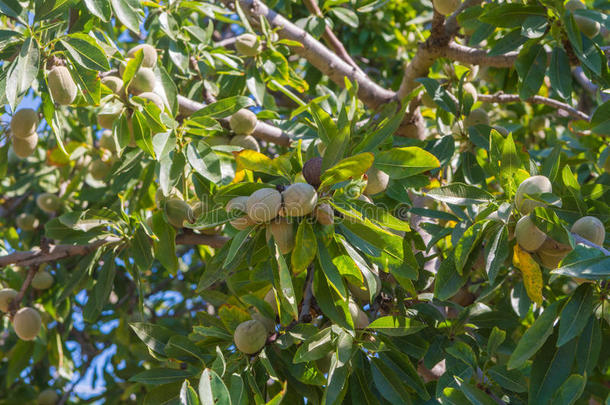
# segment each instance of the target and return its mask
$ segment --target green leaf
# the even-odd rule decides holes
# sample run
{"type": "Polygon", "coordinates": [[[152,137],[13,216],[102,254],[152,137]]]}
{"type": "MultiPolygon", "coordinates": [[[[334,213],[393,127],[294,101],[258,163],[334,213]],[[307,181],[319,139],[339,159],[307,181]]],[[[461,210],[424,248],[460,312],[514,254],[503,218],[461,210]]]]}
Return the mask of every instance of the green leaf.
{"type": "Polygon", "coordinates": [[[486,350],[489,357],[493,356],[499,347],[505,340],[506,336],[506,332],[502,330],[496,326],[494,326],[487,341],[487,345],[486,350]]]}
{"type": "Polygon", "coordinates": [[[437,273],[434,285],[434,296],[440,300],[444,301],[455,295],[466,282],[468,278],[467,274],[460,275],[457,271],[455,265],[454,253],[452,251],[441,263],[437,273]]]}
{"type": "Polygon", "coordinates": [[[83,0],[87,8],[91,13],[105,22],[108,22],[112,14],[112,10],[110,4],[107,0],[83,0]]]}
{"type": "Polygon", "coordinates": [[[139,111],[135,110],[132,115],[131,120],[133,131],[133,136],[136,143],[139,148],[146,152],[155,160],[155,154],[152,142],[152,136],[151,131],[147,123],[146,117],[139,111]]]}
{"type": "Polygon", "coordinates": [[[16,343],[7,355],[8,359],[8,365],[7,363],[4,379],[8,390],[13,383],[19,376],[24,369],[29,365],[31,358],[34,352],[34,342],[32,341],[17,340],[16,343]]]}
{"type": "Polygon", "coordinates": [[[294,363],[302,363],[317,360],[323,358],[331,352],[335,346],[333,337],[331,333],[331,328],[325,328],[303,341],[296,351],[293,360],[294,363]]]}
{"type": "Polygon", "coordinates": [[[159,240],[153,243],[155,256],[167,270],[174,274],[178,271],[178,259],[176,253],[175,237],[176,233],[173,227],[164,220],[162,212],[156,212],[153,216],[153,231],[159,240]]]}
{"type": "Polygon", "coordinates": [[[40,52],[37,43],[33,38],[29,37],[23,43],[16,59],[8,65],[8,69],[6,79],[6,87],[5,91],[7,99],[12,111],[16,110],[18,98],[28,90],[37,76],[39,68],[40,52]]]}
{"type": "Polygon", "coordinates": [[[191,386],[188,380],[184,380],[183,384],[180,391],[180,405],[199,405],[199,400],[196,392],[191,386]]]}
{"type": "Polygon", "coordinates": [[[397,315],[395,316],[384,316],[376,319],[368,325],[367,329],[372,329],[384,334],[391,336],[407,336],[418,332],[426,327],[426,325],[416,320],[402,316],[397,315]]]}
{"type": "Polygon", "coordinates": [[[134,261],[139,268],[143,270],[148,270],[152,264],[153,260],[153,255],[151,241],[150,239],[142,227],[140,226],[135,232],[133,238],[131,242],[131,246],[130,250],[134,259],[134,261]]]}
{"type": "Polygon", "coordinates": [[[347,180],[360,178],[372,165],[375,157],[370,153],[362,153],[357,155],[348,157],[340,161],[321,175],[321,184],[318,188],[322,190],[337,183],[347,180]]]}
{"type": "Polygon", "coordinates": [[[521,366],[533,355],[541,348],[553,331],[553,325],[555,321],[560,304],[558,301],[547,307],[541,315],[537,318],[529,329],[524,333],[510,357],[507,366],[508,370],[512,370],[521,366]]]}
{"type": "Polygon", "coordinates": [[[560,315],[559,330],[557,345],[559,347],[567,343],[582,332],[586,325],[590,316],[593,312],[593,292],[589,283],[585,283],[578,287],[562,310],[560,315]]]}
{"type": "Polygon", "coordinates": [[[606,256],[596,248],[581,245],[577,245],[561,262],[559,268],[551,271],[551,273],[564,275],[572,277],[589,279],[590,280],[602,280],[610,277],[610,256],[606,256]]]}
{"type": "Polygon", "coordinates": [[[602,335],[599,322],[594,314],[589,317],[588,323],[578,339],[577,352],[576,356],[577,368],[578,373],[590,375],[597,364],[601,350],[602,344],[602,335]]]}
{"type": "Polygon", "coordinates": [[[610,132],[610,99],[596,109],[591,118],[591,128],[592,132],[598,134],[602,135],[606,134],[610,132]]]}
{"type": "Polygon", "coordinates": [[[268,243],[268,245],[272,259],[272,266],[277,274],[277,280],[279,283],[279,287],[280,295],[288,304],[289,313],[293,319],[298,319],[298,311],[296,297],[292,279],[292,274],[283,256],[280,252],[278,246],[274,242],[272,237],[268,243]]]}
{"type": "Polygon", "coordinates": [[[188,144],[186,155],[189,162],[195,171],[211,182],[216,183],[220,182],[222,176],[220,162],[219,158],[205,142],[199,141],[195,146],[192,142],[188,144]]]}
{"type": "Polygon", "coordinates": [[[103,50],[92,37],[82,33],[75,33],[69,35],[67,38],[60,41],[65,48],[72,59],[72,60],[83,68],[96,71],[107,71],[111,69],[107,58],[103,50]]]}
{"type": "Polygon", "coordinates": [[[406,387],[401,380],[392,369],[387,366],[380,358],[371,358],[371,367],[373,382],[379,393],[391,403],[396,404],[410,404],[412,403],[410,395],[406,387]]]}
{"type": "Polygon", "coordinates": [[[493,200],[493,196],[484,190],[476,187],[461,183],[456,182],[449,185],[431,189],[427,194],[433,199],[451,204],[464,206],[482,204],[493,200]]]}
{"type": "Polygon", "coordinates": [[[332,261],[330,253],[322,240],[318,239],[317,242],[318,261],[320,266],[329,282],[329,284],[343,299],[347,299],[347,290],[345,286],[341,275],[337,267],[332,261]]]}
{"type": "Polygon", "coordinates": [[[192,341],[188,337],[180,335],[173,335],[168,341],[164,348],[164,352],[168,357],[181,359],[184,358],[194,358],[199,360],[205,364],[205,358],[206,354],[192,341]]]}
{"type": "Polygon", "coordinates": [[[455,115],[457,115],[457,107],[454,100],[440,84],[439,82],[433,79],[429,78],[420,78],[416,80],[423,84],[427,92],[436,104],[441,108],[446,111],[455,115]]]}
{"type": "Polygon", "coordinates": [[[291,259],[291,264],[294,272],[297,273],[307,268],[308,265],[315,259],[317,251],[317,244],[314,231],[309,221],[303,219],[298,227],[295,239],[295,246],[292,252],[291,259]]]}
{"type": "Polygon", "coordinates": [[[116,16],[121,23],[130,30],[136,33],[140,33],[140,28],[141,18],[138,12],[139,6],[139,2],[132,0],[110,0],[113,9],[116,16]],[[133,6],[135,2],[136,7],[133,6]]]}
{"type": "Polygon", "coordinates": [[[548,340],[534,359],[531,369],[529,390],[528,395],[530,404],[545,405],[550,404],[553,396],[564,382],[568,379],[575,358],[576,348],[576,338],[558,348],[555,347],[555,338],[548,340]]]}
{"type": "Polygon", "coordinates": [[[546,8],[538,5],[527,5],[519,3],[503,3],[501,4],[489,4],[485,7],[485,11],[479,18],[479,20],[497,27],[520,27],[527,18],[534,16],[546,16],[546,8]]]}
{"type": "Polygon", "coordinates": [[[494,236],[493,235],[491,244],[486,245],[486,252],[485,269],[489,279],[490,283],[494,283],[499,272],[509,255],[508,231],[507,227],[503,225],[504,226],[499,227],[494,236]]]}
{"type": "Polygon", "coordinates": [[[455,269],[459,274],[463,274],[463,270],[468,260],[471,253],[478,245],[486,229],[486,227],[489,222],[486,221],[482,222],[478,222],[469,227],[462,235],[455,247],[454,251],[455,269]]]}
{"type": "Polygon", "coordinates": [[[203,372],[199,384],[198,389],[200,400],[202,405],[231,405],[230,393],[223,381],[213,370],[206,368],[203,372]]]}
{"type": "Polygon", "coordinates": [[[496,403],[489,395],[475,387],[469,384],[465,383],[462,379],[458,377],[454,377],[457,384],[464,394],[473,405],[496,405],[496,403]]]}
{"type": "Polygon", "coordinates": [[[458,340],[453,345],[446,348],[445,351],[452,356],[461,361],[468,366],[475,370],[477,369],[477,361],[475,353],[469,345],[463,342],[458,340]]]}
{"type": "Polygon", "coordinates": [[[377,226],[367,219],[361,222],[343,221],[339,228],[346,228],[357,236],[359,237],[373,246],[387,253],[394,258],[398,260],[403,260],[403,255],[402,238],[377,226]]]}
{"type": "Polygon", "coordinates": [[[507,370],[505,365],[499,365],[499,364],[490,368],[488,371],[490,378],[494,380],[498,384],[502,387],[508,390],[520,393],[527,391],[527,381],[525,377],[521,371],[515,370],[507,370]]]}
{"type": "Polygon", "coordinates": [[[359,20],[357,14],[352,10],[348,8],[340,7],[334,7],[329,11],[336,17],[349,26],[353,28],[358,28],[359,20]]]}
{"type": "Polygon", "coordinates": [[[155,369],[146,370],[131,377],[129,381],[153,385],[165,384],[177,381],[183,380],[196,374],[191,371],[165,368],[153,368],[155,369]]]}
{"type": "Polygon", "coordinates": [[[547,55],[543,45],[536,44],[530,47],[526,48],[521,51],[515,63],[515,67],[519,75],[520,81],[520,85],[519,94],[520,98],[524,100],[535,95],[536,95],[542,84],[545,75],[547,62],[547,55]]]}
{"type": "Polygon", "coordinates": [[[570,405],[575,403],[582,395],[584,391],[586,385],[587,379],[583,376],[576,374],[572,374],[559,388],[554,397],[552,403],[554,405],[570,405]]]}
{"type": "Polygon", "coordinates": [[[192,114],[190,118],[194,119],[198,117],[209,117],[218,119],[221,118],[226,118],[243,108],[254,106],[252,99],[244,96],[234,96],[219,100],[206,106],[192,114]]]}
{"type": "Polygon", "coordinates": [[[376,155],[374,163],[375,167],[389,174],[391,178],[396,179],[404,178],[418,174],[440,167],[440,163],[436,157],[430,153],[418,147],[403,147],[401,148],[393,148],[389,150],[381,152],[376,155]]]}
{"type": "Polygon", "coordinates": [[[563,100],[571,100],[572,84],[572,77],[570,67],[569,59],[565,50],[561,47],[555,47],[553,50],[550,63],[548,75],[550,80],[551,86],[563,100]]]}
{"type": "Polygon", "coordinates": [[[236,234],[232,239],[230,243],[230,248],[227,254],[226,258],[224,262],[225,266],[231,263],[235,258],[237,254],[240,250],[246,243],[248,241],[248,237],[252,230],[250,226],[249,228],[243,230],[236,234]]]}
{"type": "Polygon", "coordinates": [[[430,396],[423,381],[416,368],[412,363],[408,356],[400,351],[397,347],[391,346],[391,350],[379,353],[379,356],[387,366],[391,368],[399,377],[399,378],[407,383],[407,385],[415,391],[422,400],[429,400],[430,396]]]}
{"type": "Polygon", "coordinates": [[[129,324],[137,336],[145,343],[148,348],[158,354],[165,355],[165,351],[164,350],[165,346],[169,340],[174,334],[172,331],[162,326],[149,323],[139,322],[129,324]]]}

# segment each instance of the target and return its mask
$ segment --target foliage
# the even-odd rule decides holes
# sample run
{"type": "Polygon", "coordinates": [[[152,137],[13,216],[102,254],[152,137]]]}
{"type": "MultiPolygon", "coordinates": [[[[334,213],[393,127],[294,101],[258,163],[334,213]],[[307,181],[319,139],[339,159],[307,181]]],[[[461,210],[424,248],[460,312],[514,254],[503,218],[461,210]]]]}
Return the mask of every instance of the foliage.
{"type": "Polygon", "coordinates": [[[108,403],[236,404],[265,403],[546,404],[601,403],[608,400],[609,356],[601,348],[610,341],[610,263],[607,234],[610,227],[610,119],[607,3],[597,0],[570,12],[560,1],[492,2],[469,1],[446,20],[425,1],[271,1],[266,5],[313,36],[307,48],[283,31],[258,0],[221,2],[110,0],[26,1],[0,0],[0,100],[6,107],[0,141],[0,282],[0,301],[7,310],[2,319],[0,404],[35,404],[38,394],[51,387],[69,404],[98,400],[108,403]],[[10,123],[18,110],[29,106],[40,114],[36,142],[17,156],[10,123]],[[20,340],[12,327],[16,311],[31,306],[42,316],[42,328],[34,340],[20,340]],[[525,215],[547,238],[533,253],[516,243],[515,224],[525,215]],[[231,117],[245,108],[257,114],[248,116],[248,143],[231,142],[231,117]],[[570,227],[585,215],[601,220],[601,244],[594,243],[570,227]],[[553,191],[530,194],[518,189],[523,180],[536,175],[548,177],[553,191]],[[335,33],[364,74],[350,68],[332,52],[335,33]],[[295,208],[287,213],[279,197],[290,185],[307,181],[315,187],[293,187],[295,208]],[[259,36],[245,54],[235,51],[234,37],[245,32],[259,36]],[[98,393],[86,396],[77,390],[91,368],[98,393]],[[413,88],[379,102],[371,80],[386,89],[413,88]],[[424,71],[409,79],[408,72],[424,52],[433,52],[424,71]],[[264,347],[252,356],[238,351],[233,336],[240,324],[240,347],[264,347]],[[602,28],[591,39],[580,31],[583,19],[602,28]],[[420,119],[420,136],[403,136],[405,127],[420,119]],[[517,193],[533,210],[525,214],[514,204],[517,193]],[[256,203],[265,216],[247,215],[256,203]],[[152,49],[129,50],[146,42],[152,49]],[[234,200],[254,194],[265,198],[234,200]],[[331,56],[319,52],[328,43],[331,56]],[[454,16],[458,35],[449,28],[454,16]]]}

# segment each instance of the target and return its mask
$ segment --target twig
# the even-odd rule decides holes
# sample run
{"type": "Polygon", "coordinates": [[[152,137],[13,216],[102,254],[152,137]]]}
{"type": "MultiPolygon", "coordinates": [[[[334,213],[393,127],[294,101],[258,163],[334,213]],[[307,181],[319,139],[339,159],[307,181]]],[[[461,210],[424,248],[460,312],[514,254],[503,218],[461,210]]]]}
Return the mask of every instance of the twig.
{"type": "Polygon", "coordinates": [[[17,295],[10,305],[10,312],[12,317],[18,309],[22,300],[24,297],[27,290],[31,283],[33,278],[37,271],[37,266],[30,266],[27,273],[26,278],[21,287],[17,295]]]}
{"type": "Polygon", "coordinates": [[[304,293],[303,303],[301,308],[301,312],[299,316],[299,322],[310,322],[311,318],[309,312],[310,312],[311,304],[313,296],[312,289],[313,275],[314,271],[312,266],[310,265],[307,270],[307,278],[304,293]]]}
{"type": "MultiPolygon", "coordinates": [[[[336,36],[329,26],[325,24],[325,30],[322,36],[325,40],[332,47],[339,57],[356,69],[364,75],[365,74],[351,57],[340,40],[336,36]]],[[[317,0],[303,0],[306,6],[310,12],[323,19],[324,17],[319,7],[317,0]]]]}
{"type": "Polygon", "coordinates": [[[495,103],[505,103],[526,102],[534,104],[543,104],[558,109],[566,111],[572,118],[589,121],[590,117],[586,114],[565,103],[560,102],[560,101],[545,97],[536,95],[525,100],[522,100],[517,94],[505,94],[501,92],[489,95],[481,94],[477,95],[479,101],[495,103]]]}
{"type": "MultiPolygon", "coordinates": [[[[291,141],[290,136],[279,128],[261,121],[259,121],[252,134],[256,138],[282,146],[289,146],[291,141]]],[[[195,101],[183,96],[178,95],[179,110],[181,115],[188,116],[205,107],[205,104],[195,101]]],[[[228,121],[224,120],[224,124],[228,126],[228,121]]]]}
{"type": "MultiPolygon", "coordinates": [[[[14,263],[21,266],[36,266],[48,262],[63,259],[69,257],[86,255],[107,244],[116,243],[123,240],[116,236],[109,236],[85,245],[50,245],[48,251],[44,251],[37,247],[31,251],[17,252],[0,257],[0,268],[14,263]]],[[[229,239],[227,236],[215,235],[214,236],[198,234],[181,234],[176,237],[176,243],[182,245],[207,245],[213,247],[218,248],[225,244],[229,239]]]]}
{"type": "Polygon", "coordinates": [[[572,237],[573,237],[575,242],[581,244],[594,248],[598,250],[607,256],[610,256],[610,251],[606,249],[602,246],[596,244],[588,240],[577,234],[573,233],[571,233],[572,237]]]}

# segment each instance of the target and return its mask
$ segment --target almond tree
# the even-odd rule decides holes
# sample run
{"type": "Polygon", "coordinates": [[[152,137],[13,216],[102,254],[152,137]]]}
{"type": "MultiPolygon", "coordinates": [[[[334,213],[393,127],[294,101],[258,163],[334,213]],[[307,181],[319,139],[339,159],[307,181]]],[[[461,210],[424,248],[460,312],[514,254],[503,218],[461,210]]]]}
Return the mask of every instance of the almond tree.
{"type": "Polygon", "coordinates": [[[0,141],[0,308],[2,312],[0,404],[136,403],[209,404],[600,404],[608,400],[608,344],[610,260],[606,235],[610,222],[610,120],[607,3],[551,0],[485,2],[476,0],[392,1],[385,0],[185,1],[154,2],[133,0],[37,1],[0,0],[0,98],[5,106],[0,141]]]}

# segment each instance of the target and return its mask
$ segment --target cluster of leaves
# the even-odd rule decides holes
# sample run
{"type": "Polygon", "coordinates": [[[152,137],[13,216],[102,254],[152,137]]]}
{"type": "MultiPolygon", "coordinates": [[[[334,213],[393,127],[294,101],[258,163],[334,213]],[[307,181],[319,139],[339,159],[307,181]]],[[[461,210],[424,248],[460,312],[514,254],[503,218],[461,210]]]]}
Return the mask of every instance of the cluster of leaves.
{"type": "MultiPolygon", "coordinates": [[[[610,260],[601,250],[574,244],[568,226],[583,215],[597,216],[608,228],[610,175],[602,169],[610,156],[608,142],[610,102],[592,99],[571,78],[569,63],[578,63],[596,86],[607,89],[610,79],[601,35],[591,40],[580,34],[570,13],[557,0],[534,3],[493,3],[468,8],[457,18],[470,46],[483,45],[494,55],[519,50],[515,68],[482,68],[477,77],[470,68],[439,57],[415,93],[426,92],[434,104],[422,108],[430,136],[425,141],[394,136],[405,116],[405,104],[394,102],[369,112],[358,99],[358,84],[346,79],[341,89],[308,64],[291,57],[295,42],[281,39],[264,18],[256,28],[266,46],[256,58],[244,58],[216,42],[243,30],[254,31],[237,2],[235,12],[215,3],[182,1],[159,4],[134,0],[42,2],[3,1],[0,40],[0,101],[14,111],[26,99],[40,99],[44,120],[38,150],[27,160],[17,161],[6,140],[0,149],[1,197],[14,209],[0,218],[2,254],[54,243],[82,245],[106,239],[99,249],[50,264],[57,283],[47,292],[27,292],[25,300],[42,311],[45,327],[35,342],[17,341],[6,315],[3,321],[0,403],[29,403],[43,387],[67,388],[94,358],[103,363],[103,399],[108,403],[374,403],[497,403],[568,404],[607,396],[608,354],[600,350],[609,337],[608,283],[610,260]],[[297,219],[295,250],[282,256],[261,226],[238,231],[227,225],[234,215],[223,210],[230,198],[299,181],[304,162],[322,155],[320,201],[331,203],[337,219],[332,227],[297,219]],[[134,97],[113,128],[117,159],[105,181],[92,179],[83,157],[98,156],[96,116],[112,96],[99,77],[120,65],[128,48],[144,40],[162,51],[154,73],[165,110],[134,97]],[[512,237],[518,215],[512,202],[519,182],[535,174],[544,174],[553,183],[553,193],[538,197],[546,204],[533,212],[534,223],[553,239],[575,247],[557,270],[540,267],[535,256],[520,250],[512,237]],[[254,107],[262,119],[290,134],[290,147],[264,144],[261,153],[208,143],[210,137],[226,134],[224,120],[240,109],[254,107]],[[518,93],[522,99],[537,95],[598,105],[590,122],[569,120],[550,107],[518,103],[489,110],[490,124],[464,125],[471,109],[484,106],[463,89],[469,80],[481,94],[518,93]],[[232,344],[235,327],[259,311],[278,323],[265,348],[253,358],[237,352],[232,344]],[[188,201],[204,201],[208,210],[186,229],[175,230],[154,201],[158,189],[168,196],[176,187],[188,201]],[[47,89],[45,67],[53,57],[63,59],[81,91],[70,107],[54,106],[47,89]],[[192,236],[196,228],[222,226],[229,241],[219,248],[178,244],[180,236],[192,236]],[[366,185],[365,173],[371,166],[390,175],[389,186],[370,203],[357,198],[366,185]],[[356,330],[348,305],[355,289],[365,291],[365,297],[355,297],[372,322],[365,330],[356,330]],[[55,216],[38,210],[34,197],[41,192],[59,193],[64,208],[55,216]],[[33,213],[43,225],[31,233],[17,229],[14,220],[19,212],[33,213]],[[190,115],[180,112],[179,95],[209,104],[190,115]],[[263,297],[272,288],[279,304],[277,319],[263,297]],[[301,312],[305,299],[312,301],[308,319],[301,312]],[[534,130],[536,119],[548,119],[551,124],[534,130]]],[[[379,81],[396,88],[402,77],[401,59],[409,59],[428,33],[432,10],[427,3],[326,1],[321,7],[325,18],[307,15],[300,1],[269,4],[318,38],[329,24],[355,56],[366,58],[379,81]]],[[[7,266],[0,275],[3,285],[19,290],[28,270],[7,266]]],[[[139,55],[128,62],[122,80],[128,85],[142,60],[139,55]]],[[[609,27],[608,17],[595,9],[576,11],[609,27]]]]}

